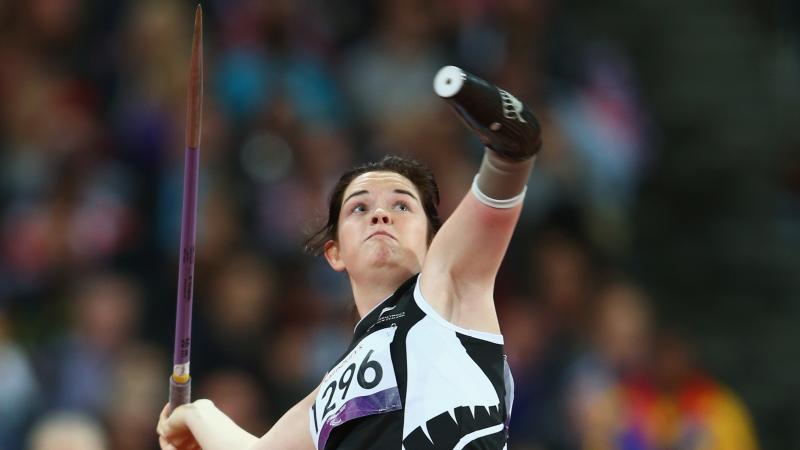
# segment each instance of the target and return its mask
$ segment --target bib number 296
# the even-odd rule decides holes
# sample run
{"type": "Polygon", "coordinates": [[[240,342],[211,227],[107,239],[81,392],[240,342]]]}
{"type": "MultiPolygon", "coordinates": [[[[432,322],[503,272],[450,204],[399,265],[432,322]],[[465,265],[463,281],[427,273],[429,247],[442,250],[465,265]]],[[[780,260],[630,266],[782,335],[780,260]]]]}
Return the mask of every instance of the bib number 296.
{"type": "MultiPolygon", "coordinates": [[[[342,372],[338,380],[334,379],[326,386],[320,399],[325,402],[325,405],[320,420],[323,421],[331,412],[335,411],[337,407],[337,403],[345,400],[350,389],[354,377],[361,390],[368,391],[379,385],[383,377],[383,368],[379,361],[371,359],[375,351],[370,349],[358,366],[354,363],[349,364],[342,372]],[[337,395],[341,391],[341,396],[337,395]]],[[[315,428],[318,433],[319,427],[317,420],[317,401],[312,407],[315,428]]]]}
{"type": "Polygon", "coordinates": [[[320,385],[315,401],[309,410],[309,427],[317,449],[324,449],[328,438],[333,429],[349,421],[370,415],[382,414],[401,409],[402,404],[392,360],[391,347],[396,331],[396,325],[373,332],[364,337],[327,374],[320,385]]]}

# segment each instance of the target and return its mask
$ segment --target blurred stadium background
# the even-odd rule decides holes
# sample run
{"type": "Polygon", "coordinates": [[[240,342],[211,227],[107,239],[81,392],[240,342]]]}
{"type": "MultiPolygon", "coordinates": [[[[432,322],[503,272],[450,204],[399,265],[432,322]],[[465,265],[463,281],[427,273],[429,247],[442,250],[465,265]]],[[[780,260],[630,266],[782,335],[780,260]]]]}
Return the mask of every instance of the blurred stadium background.
{"type": "MultiPolygon", "coordinates": [[[[482,150],[430,88],[433,75],[442,64],[457,64],[517,94],[537,112],[545,130],[545,146],[531,181],[522,220],[497,284],[497,300],[517,387],[510,449],[800,449],[800,3],[793,0],[666,1],[488,0],[205,0],[205,106],[192,365],[196,397],[209,397],[249,431],[260,434],[317,381],[347,343],[353,320],[347,281],[299,250],[305,233],[325,211],[326,192],[344,168],[392,151],[428,162],[441,182],[445,217],[465,193],[482,150]]],[[[173,0],[1,0],[0,11],[0,450],[148,450],[156,448],[155,421],[166,399],[174,325],[186,83],[194,2],[173,0]]]]}

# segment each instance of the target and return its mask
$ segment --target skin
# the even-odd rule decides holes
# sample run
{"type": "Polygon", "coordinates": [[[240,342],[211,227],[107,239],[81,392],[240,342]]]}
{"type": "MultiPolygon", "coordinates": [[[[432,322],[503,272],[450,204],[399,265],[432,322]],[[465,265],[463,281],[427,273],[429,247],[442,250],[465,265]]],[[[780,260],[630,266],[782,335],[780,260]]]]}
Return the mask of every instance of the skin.
{"type": "MultiPolygon", "coordinates": [[[[521,211],[521,205],[507,209],[493,209],[482,203],[469,191],[428,247],[427,242],[428,223],[416,188],[407,178],[392,172],[368,172],[354,179],[345,191],[342,210],[339,218],[337,239],[327,242],[324,253],[327,261],[334,270],[348,273],[357,307],[362,317],[391,294],[405,281],[416,273],[421,273],[419,283],[424,297],[439,315],[457,326],[482,332],[499,333],[499,325],[494,305],[493,292],[495,278],[521,211]]],[[[283,449],[288,450],[313,450],[314,446],[308,428],[308,411],[317,395],[317,389],[292,408],[261,438],[250,435],[235,424],[208,400],[198,400],[191,404],[179,407],[169,416],[163,411],[157,428],[162,449],[175,450],[202,448],[206,450],[248,449],[253,450],[283,449]]]]}
{"type": "Polygon", "coordinates": [[[413,275],[420,272],[427,253],[427,237],[428,221],[422,206],[417,188],[407,178],[392,172],[368,172],[354,179],[344,192],[342,209],[339,218],[337,240],[327,242],[324,255],[332,268],[337,271],[346,271],[350,280],[359,313],[362,317],[378,303],[393,293],[398,286],[413,275]]]}

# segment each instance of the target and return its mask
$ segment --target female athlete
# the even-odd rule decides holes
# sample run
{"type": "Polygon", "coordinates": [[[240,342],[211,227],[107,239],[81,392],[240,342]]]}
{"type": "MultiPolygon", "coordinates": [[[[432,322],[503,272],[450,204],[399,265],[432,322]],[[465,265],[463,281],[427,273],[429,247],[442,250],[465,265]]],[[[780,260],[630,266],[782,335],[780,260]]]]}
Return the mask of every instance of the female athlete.
{"type": "Polygon", "coordinates": [[[205,398],[161,414],[157,429],[162,449],[255,450],[477,449],[500,450],[506,447],[514,386],[503,352],[503,342],[493,300],[494,281],[521,211],[526,183],[541,143],[538,123],[530,110],[508,93],[451,65],[440,70],[434,81],[435,92],[449,103],[486,146],[485,156],[470,190],[441,229],[437,211],[438,189],[430,171],[417,162],[395,157],[356,167],[342,176],[331,197],[328,223],[308,241],[307,249],[323,255],[334,270],[347,273],[360,318],[351,344],[315,390],[288,411],[266,434],[259,438],[244,431],[205,398]]]}

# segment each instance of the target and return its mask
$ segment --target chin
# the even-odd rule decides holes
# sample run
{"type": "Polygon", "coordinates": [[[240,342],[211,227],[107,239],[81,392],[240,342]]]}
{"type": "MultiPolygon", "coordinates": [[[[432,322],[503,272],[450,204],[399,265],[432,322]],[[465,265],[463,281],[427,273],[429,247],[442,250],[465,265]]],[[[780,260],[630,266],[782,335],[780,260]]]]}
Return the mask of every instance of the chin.
{"type": "Polygon", "coordinates": [[[364,267],[366,270],[377,269],[396,271],[400,271],[409,275],[420,271],[420,263],[415,255],[410,250],[386,243],[382,243],[382,245],[372,245],[367,251],[364,267]]]}
{"type": "Polygon", "coordinates": [[[409,264],[406,258],[402,255],[389,249],[382,249],[370,255],[367,261],[367,265],[368,269],[397,270],[401,270],[406,271],[409,264]]]}
{"type": "Polygon", "coordinates": [[[371,255],[368,260],[368,267],[393,267],[400,266],[401,262],[399,256],[393,252],[381,249],[381,251],[377,251],[371,255]]]}

